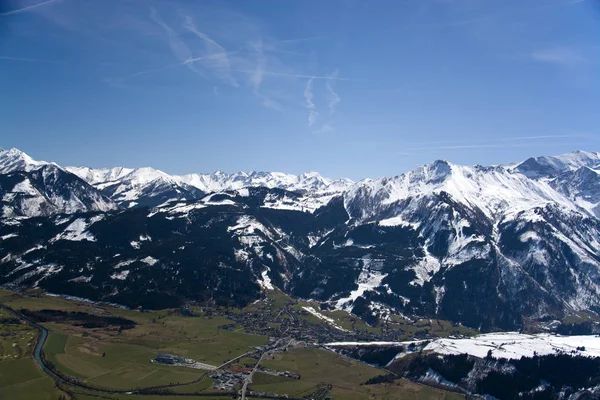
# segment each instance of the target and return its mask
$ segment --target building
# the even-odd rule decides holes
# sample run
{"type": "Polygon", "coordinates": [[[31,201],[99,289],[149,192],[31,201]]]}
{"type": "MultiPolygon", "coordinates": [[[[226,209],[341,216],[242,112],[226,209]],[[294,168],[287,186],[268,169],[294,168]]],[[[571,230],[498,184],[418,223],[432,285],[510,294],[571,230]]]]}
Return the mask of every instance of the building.
{"type": "Polygon", "coordinates": [[[159,353],[155,359],[154,358],[153,362],[164,364],[168,364],[172,365],[174,364],[185,363],[185,359],[182,357],[170,354],[161,354],[159,353]]]}

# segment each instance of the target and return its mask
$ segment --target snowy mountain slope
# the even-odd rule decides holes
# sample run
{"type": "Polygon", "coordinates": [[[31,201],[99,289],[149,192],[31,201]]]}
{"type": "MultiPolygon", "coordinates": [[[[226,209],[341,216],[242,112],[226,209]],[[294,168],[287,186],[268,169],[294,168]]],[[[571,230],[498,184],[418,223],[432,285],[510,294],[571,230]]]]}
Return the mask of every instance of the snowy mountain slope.
{"type": "Polygon", "coordinates": [[[100,169],[94,169],[87,167],[65,167],[66,170],[78,176],[90,184],[94,185],[102,183],[115,181],[118,180],[134,171],[134,169],[121,167],[100,169]]]}
{"type": "Polygon", "coordinates": [[[95,189],[84,181],[55,164],[32,160],[30,157],[16,149],[5,151],[0,151],[0,203],[2,208],[0,216],[4,218],[44,216],[60,213],[70,213],[94,211],[107,211],[116,209],[116,204],[95,189]]]}
{"type": "Polygon", "coordinates": [[[353,183],[351,180],[345,179],[334,181],[323,177],[319,174],[315,172],[306,173],[299,175],[295,175],[276,172],[254,172],[247,173],[241,172],[233,174],[229,174],[218,171],[213,174],[194,174],[179,176],[178,179],[195,187],[206,192],[210,192],[239,189],[246,187],[256,187],[277,188],[292,191],[308,191],[329,189],[330,191],[334,190],[338,192],[343,190],[353,183]]]}
{"type": "MultiPolygon", "coordinates": [[[[547,181],[530,179],[521,173],[504,167],[468,167],[455,165],[444,161],[437,161],[397,177],[369,181],[352,186],[345,195],[348,209],[355,210],[353,217],[360,219],[366,219],[381,212],[392,210],[396,204],[407,199],[421,199],[445,193],[454,200],[473,210],[479,210],[488,218],[499,220],[513,216],[518,212],[536,207],[542,207],[548,204],[558,204],[570,210],[582,210],[561,193],[556,191],[547,181]]],[[[411,212],[409,207],[401,212],[411,212]]]]}
{"type": "Polygon", "coordinates": [[[551,186],[582,208],[586,210],[597,217],[600,217],[600,166],[592,167],[584,166],[576,170],[565,172],[560,174],[550,182],[551,186]]]}
{"type": "Polygon", "coordinates": [[[311,197],[323,199],[319,203],[325,202],[333,196],[342,192],[354,182],[344,179],[335,181],[325,178],[314,172],[295,175],[276,172],[257,172],[228,174],[220,171],[210,174],[169,175],[161,171],[150,168],[143,168],[131,169],[127,168],[93,169],[86,167],[67,167],[66,169],[75,174],[100,190],[123,207],[144,206],[155,206],[169,200],[187,200],[200,199],[204,194],[209,193],[228,191],[252,187],[260,187],[282,189],[290,191],[309,193],[311,197]]]}
{"type": "MultiPolygon", "coordinates": [[[[343,234],[327,251],[335,256],[336,274],[349,273],[355,289],[340,291],[330,284],[335,278],[328,268],[307,269],[304,273],[312,283],[310,292],[301,290],[298,295],[330,300],[335,307],[347,309],[358,306],[354,313],[380,312],[391,304],[394,311],[409,314],[434,313],[475,326],[483,319],[497,326],[512,326],[524,315],[535,318],[584,310],[599,310],[600,226],[592,209],[581,205],[582,192],[589,193],[594,188],[587,180],[575,197],[562,190],[556,190],[554,180],[540,174],[533,180],[511,166],[487,167],[461,167],[442,161],[437,161],[400,176],[357,183],[344,194],[344,205],[351,218],[343,234]],[[410,248],[413,255],[402,255],[410,248]],[[398,246],[411,237],[410,242],[398,246]]],[[[578,156],[583,155],[584,163],[592,166],[597,160],[597,155],[577,154],[558,158],[567,162],[551,164],[559,174],[577,174],[582,167],[578,156]]]]}
{"type": "Polygon", "coordinates": [[[41,166],[50,164],[44,161],[38,161],[34,160],[26,154],[15,148],[8,150],[0,149],[0,174],[5,174],[18,171],[28,172],[32,170],[40,168],[41,166]]]}
{"type": "Polygon", "coordinates": [[[134,208],[115,214],[96,213],[73,216],[22,220],[17,224],[0,226],[0,236],[7,239],[0,241],[0,283],[36,286],[55,292],[68,293],[94,299],[103,299],[135,306],[154,307],[175,306],[183,298],[239,305],[252,301],[259,295],[262,282],[268,281],[280,287],[285,287],[285,281],[299,266],[298,258],[302,258],[287,241],[289,236],[277,222],[281,217],[285,226],[286,211],[263,209],[258,205],[253,205],[250,197],[216,195],[201,204],[196,203],[167,205],[151,210],[144,208],[134,208]]]}
{"type": "Polygon", "coordinates": [[[587,167],[592,168],[600,166],[600,152],[594,152],[576,151],[571,153],[555,156],[532,157],[520,163],[514,164],[509,167],[522,173],[531,178],[553,178],[562,173],[578,170],[583,167],[587,167]]]}
{"type": "MultiPolygon", "coordinates": [[[[70,169],[120,204],[123,211],[118,214],[104,213],[105,218],[89,227],[89,220],[72,221],[66,225],[46,220],[48,233],[41,236],[32,235],[28,222],[0,225],[0,260],[0,268],[11,276],[2,282],[35,284],[33,270],[50,274],[36,284],[53,290],[78,291],[93,284],[100,298],[116,302],[111,293],[134,293],[133,283],[149,272],[148,290],[167,296],[169,304],[188,298],[205,299],[215,295],[210,287],[204,287],[203,278],[222,283],[218,298],[227,299],[226,290],[243,286],[243,294],[234,301],[245,302],[272,285],[298,297],[319,300],[327,307],[351,311],[373,324],[391,314],[440,317],[487,330],[497,328],[516,328],[530,322],[562,317],[582,311],[600,312],[600,222],[598,218],[600,154],[577,152],[555,157],[540,157],[505,166],[461,166],[440,160],[395,177],[353,183],[346,181],[331,182],[317,174],[291,175],[275,173],[251,173],[172,176],[151,168],[102,170],[70,169]],[[174,275],[163,288],[156,279],[167,264],[174,275]],[[76,247],[56,238],[86,238],[76,247]],[[67,247],[69,257],[57,258],[56,246],[67,247]],[[89,274],[75,276],[81,265],[90,265],[89,274]],[[107,267],[105,261],[114,256],[120,268],[107,267]],[[101,261],[90,258],[95,251],[102,252],[101,261]],[[60,285],[83,276],[77,285],[60,285]],[[15,260],[20,258],[31,265],[27,268],[15,260]],[[194,285],[203,288],[194,293],[194,285]]],[[[33,190],[26,184],[21,184],[16,192],[33,190]]],[[[38,211],[23,215],[47,214],[51,211],[38,211]]],[[[133,301],[129,294],[120,301],[133,301]]]]}
{"type": "Polygon", "coordinates": [[[200,198],[204,193],[196,188],[182,182],[178,179],[158,170],[146,167],[133,169],[120,167],[109,169],[92,169],[85,167],[67,167],[68,170],[85,180],[111,199],[124,208],[140,206],[140,207],[155,206],[170,200],[188,200],[200,198]]]}

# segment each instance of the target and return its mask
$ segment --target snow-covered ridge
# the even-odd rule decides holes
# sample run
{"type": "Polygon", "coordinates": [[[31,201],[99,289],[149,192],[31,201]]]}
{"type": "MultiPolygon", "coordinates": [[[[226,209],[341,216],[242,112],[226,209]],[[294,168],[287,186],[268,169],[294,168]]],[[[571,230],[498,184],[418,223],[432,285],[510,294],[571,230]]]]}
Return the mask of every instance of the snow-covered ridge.
{"type": "Polygon", "coordinates": [[[459,339],[436,339],[425,347],[423,351],[430,351],[442,354],[461,354],[465,353],[476,357],[485,358],[490,350],[493,357],[497,358],[518,359],[522,357],[532,357],[536,354],[541,355],[555,354],[559,352],[572,353],[594,357],[600,357],[600,337],[595,335],[577,336],[565,336],[550,334],[523,334],[516,332],[482,334],[473,338],[459,339]]]}
{"type": "Polygon", "coordinates": [[[94,169],[87,167],[65,167],[66,170],[78,176],[87,182],[92,185],[108,182],[116,181],[133,172],[135,169],[122,167],[99,169],[94,169]]]}
{"type": "MultiPolygon", "coordinates": [[[[531,158],[519,163],[491,167],[473,166],[461,166],[439,160],[395,177],[355,182],[348,179],[332,180],[313,172],[296,175],[277,172],[249,172],[227,173],[219,171],[209,174],[170,175],[154,168],[117,168],[96,169],[85,167],[67,167],[63,169],[76,175],[120,203],[129,202],[127,206],[135,206],[141,196],[154,196],[164,193],[175,193],[178,200],[195,200],[194,195],[189,193],[189,189],[210,193],[257,187],[274,188],[333,196],[345,193],[346,203],[365,196],[375,200],[360,209],[361,217],[373,216],[383,207],[413,197],[422,197],[447,193],[453,200],[481,210],[489,217],[496,218],[503,216],[510,210],[512,214],[553,203],[572,210],[583,210],[592,215],[600,212],[600,189],[592,197],[581,188],[583,183],[600,179],[598,173],[590,174],[585,171],[600,172],[600,153],[578,151],[557,156],[531,158]]],[[[0,174],[20,170],[30,171],[49,163],[37,161],[17,149],[0,151],[0,174]]],[[[399,221],[410,226],[413,221],[400,215],[389,215],[386,222],[399,221]]]]}
{"type": "Polygon", "coordinates": [[[139,168],[133,169],[120,167],[108,169],[93,169],[86,167],[67,167],[66,169],[93,185],[104,187],[112,185],[122,181],[130,181],[139,186],[157,180],[164,180],[175,184],[191,186],[206,193],[240,189],[250,187],[260,187],[284,189],[294,191],[304,191],[330,189],[336,191],[343,190],[355,182],[348,179],[336,180],[325,178],[315,172],[305,173],[298,175],[289,174],[278,172],[241,172],[229,174],[219,171],[209,174],[170,175],[162,171],[151,168],[139,168]]]}
{"type": "Polygon", "coordinates": [[[201,199],[204,194],[231,191],[237,191],[242,196],[247,195],[247,188],[260,187],[306,193],[309,197],[320,199],[317,203],[311,200],[306,204],[300,205],[293,201],[288,204],[284,201],[271,206],[265,202],[265,207],[294,209],[314,211],[314,205],[318,203],[317,207],[328,202],[330,198],[341,193],[354,182],[348,179],[334,180],[328,179],[315,172],[296,175],[277,172],[241,172],[230,174],[219,171],[209,174],[170,175],[162,171],[148,167],[135,169],[127,168],[93,169],[86,167],[67,167],[66,169],[95,187],[124,207],[132,207],[140,205],[156,206],[168,201],[191,201],[201,199]]]}
{"type": "Polygon", "coordinates": [[[44,161],[36,161],[23,152],[15,148],[8,150],[0,149],[0,174],[5,174],[17,171],[23,171],[28,172],[41,167],[41,166],[50,164],[44,161]]]}
{"type": "Polygon", "coordinates": [[[306,173],[299,175],[288,174],[279,172],[249,172],[251,173],[240,172],[231,174],[218,171],[212,174],[191,174],[176,177],[179,180],[206,192],[240,189],[246,187],[257,187],[277,188],[291,190],[306,190],[321,189],[330,185],[333,181],[323,177],[316,172],[306,173]]]}
{"type": "MultiPolygon", "coordinates": [[[[416,199],[445,194],[453,200],[473,209],[483,211],[488,218],[495,219],[509,218],[523,211],[552,204],[556,204],[569,210],[586,212],[591,215],[596,215],[595,209],[600,201],[600,190],[592,199],[584,192],[568,193],[560,189],[559,180],[566,180],[582,168],[586,169],[600,165],[600,153],[590,153],[580,151],[559,156],[531,158],[521,163],[489,167],[479,166],[462,166],[439,160],[395,177],[361,181],[348,188],[345,195],[346,207],[352,209],[352,203],[358,200],[362,205],[353,216],[362,219],[368,219],[387,207],[408,199],[416,199]],[[553,175],[545,175],[542,171],[551,171],[553,175]],[[534,165],[540,172],[533,173],[534,165]]],[[[403,210],[404,214],[389,215],[384,223],[410,226],[418,221],[411,221],[410,207],[403,210]]],[[[587,178],[600,180],[600,175],[587,178]]]]}
{"type": "MultiPolygon", "coordinates": [[[[383,319],[391,313],[413,316],[434,315],[443,319],[458,319],[467,326],[479,326],[482,320],[492,329],[518,329],[521,317],[561,319],[573,312],[600,308],[600,154],[579,152],[556,157],[541,157],[510,165],[490,166],[461,166],[439,160],[395,177],[357,182],[331,181],[316,174],[249,173],[173,176],[152,168],[95,170],[88,168],[70,168],[71,173],[53,164],[36,162],[17,150],[3,152],[5,168],[19,172],[0,175],[0,194],[4,225],[15,225],[2,231],[2,237],[20,230],[15,224],[29,225],[28,216],[97,211],[106,218],[93,228],[88,216],[77,215],[52,222],[61,229],[42,241],[31,242],[31,247],[48,244],[47,270],[54,268],[51,256],[53,243],[65,247],[81,240],[81,247],[107,248],[125,245],[128,251],[146,253],[134,258],[151,268],[174,264],[168,255],[162,254],[160,260],[146,258],[148,249],[168,238],[153,234],[153,245],[142,243],[150,232],[142,231],[115,245],[105,231],[119,228],[115,214],[101,212],[120,206],[119,218],[130,219],[142,228],[146,217],[179,229],[167,232],[168,236],[210,228],[229,237],[228,262],[218,263],[218,268],[249,268],[254,281],[264,287],[297,288],[299,297],[316,299],[336,308],[350,311],[359,306],[372,316],[383,319]],[[481,302],[481,308],[468,307],[475,301],[481,302]],[[479,288],[495,288],[484,293],[479,288]],[[311,285],[296,285],[303,280],[311,285]],[[341,267],[347,272],[340,278],[341,267]]],[[[201,242],[204,234],[194,235],[178,250],[201,242]]],[[[76,273],[76,279],[87,279],[89,274],[76,273]]],[[[7,246],[18,242],[8,236],[7,246]]],[[[16,260],[13,268],[22,268],[16,260]]]]}
{"type": "Polygon", "coordinates": [[[379,346],[388,347],[405,346],[422,343],[424,346],[423,351],[430,351],[435,353],[453,355],[466,354],[483,359],[488,356],[490,350],[493,358],[519,359],[523,357],[532,357],[536,355],[548,355],[562,352],[572,354],[594,357],[600,357],[600,337],[595,335],[565,336],[546,333],[538,334],[524,334],[516,332],[499,332],[479,335],[471,338],[440,338],[432,340],[393,342],[335,342],[324,344],[330,347],[337,347],[360,346],[371,347],[379,346]]]}
{"type": "MultiPolygon", "coordinates": [[[[122,168],[94,169],[87,167],[67,167],[60,170],[77,176],[123,207],[156,206],[170,200],[193,201],[201,199],[205,194],[258,187],[273,188],[306,193],[303,201],[280,199],[265,202],[264,207],[312,212],[336,196],[343,195],[346,208],[357,221],[378,217],[381,226],[405,226],[417,229],[421,222],[415,216],[415,209],[407,207],[393,211],[394,204],[411,199],[422,199],[443,195],[477,212],[483,212],[490,220],[500,221],[513,218],[520,213],[551,204],[557,205],[564,209],[593,216],[600,216],[600,157],[600,153],[578,151],[558,156],[531,158],[519,163],[489,167],[475,166],[462,166],[439,160],[395,177],[353,182],[347,179],[331,180],[313,172],[296,175],[277,172],[224,173],[220,171],[210,174],[171,175],[153,168],[122,168]]],[[[0,173],[36,170],[50,163],[35,160],[17,149],[0,151],[0,173]]],[[[419,204],[412,201],[412,208],[419,204]]]]}
{"type": "Polygon", "coordinates": [[[1,203],[0,217],[7,218],[45,216],[61,213],[71,214],[72,213],[92,211],[107,211],[117,208],[116,204],[93,187],[54,163],[34,160],[26,154],[15,148],[8,150],[0,150],[0,185],[1,203]],[[10,177],[3,177],[9,174],[14,174],[10,177]]]}

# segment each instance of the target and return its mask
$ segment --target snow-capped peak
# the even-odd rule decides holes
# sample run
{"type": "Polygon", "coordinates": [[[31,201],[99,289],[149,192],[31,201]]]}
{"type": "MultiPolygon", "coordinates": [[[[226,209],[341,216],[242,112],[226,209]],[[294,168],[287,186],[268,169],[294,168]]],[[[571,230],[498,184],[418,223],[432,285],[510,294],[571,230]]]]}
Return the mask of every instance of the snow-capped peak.
{"type": "Polygon", "coordinates": [[[531,178],[553,177],[563,172],[573,171],[583,167],[588,167],[592,168],[600,166],[600,153],[596,152],[587,152],[578,150],[577,151],[556,156],[552,156],[532,157],[514,166],[515,169],[531,178]]]}
{"type": "Polygon", "coordinates": [[[6,150],[0,149],[0,173],[4,174],[19,171],[23,171],[28,172],[40,168],[41,166],[50,164],[44,161],[37,161],[33,159],[25,153],[15,148],[11,148],[10,150],[6,150]]]}
{"type": "Polygon", "coordinates": [[[568,209],[577,210],[582,208],[553,188],[548,181],[532,179],[518,169],[505,167],[461,166],[438,160],[396,177],[360,182],[352,187],[345,195],[346,201],[352,203],[358,199],[363,205],[358,207],[360,218],[369,218],[376,213],[399,202],[409,199],[437,196],[443,193],[449,196],[453,201],[458,202],[473,210],[477,209],[492,219],[503,218],[521,211],[544,206],[549,203],[558,204],[568,209]]]}
{"type": "MultiPolygon", "coordinates": [[[[289,174],[278,172],[260,172],[252,171],[248,173],[241,172],[230,174],[218,171],[212,174],[192,174],[174,177],[178,180],[206,192],[211,192],[227,190],[235,190],[246,187],[257,187],[278,188],[293,191],[317,190],[327,188],[333,181],[323,177],[319,174],[315,172],[311,172],[298,175],[289,174]]],[[[346,181],[335,181],[341,190],[354,182],[348,180],[346,181]]]]}
{"type": "Polygon", "coordinates": [[[93,185],[110,181],[115,181],[131,173],[135,169],[120,167],[99,169],[95,169],[88,167],[65,167],[66,170],[78,176],[90,184],[93,185]]]}
{"type": "Polygon", "coordinates": [[[155,169],[150,167],[144,167],[140,168],[136,168],[122,178],[129,180],[134,184],[141,185],[158,180],[163,180],[175,183],[178,181],[175,178],[168,174],[160,170],[155,169]]]}
{"type": "Polygon", "coordinates": [[[157,180],[165,180],[174,183],[178,181],[175,178],[164,172],[150,167],[132,168],[119,167],[102,169],[94,169],[86,167],[66,167],[65,169],[70,172],[75,174],[89,183],[96,186],[109,186],[122,181],[126,181],[131,183],[136,186],[144,185],[157,180]]]}

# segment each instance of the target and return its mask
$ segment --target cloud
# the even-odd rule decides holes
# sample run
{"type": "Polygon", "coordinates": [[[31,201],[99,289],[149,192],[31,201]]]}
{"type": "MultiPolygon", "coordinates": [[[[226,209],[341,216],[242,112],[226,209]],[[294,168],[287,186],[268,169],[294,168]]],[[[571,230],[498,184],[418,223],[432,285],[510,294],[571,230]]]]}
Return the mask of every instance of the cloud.
{"type": "Polygon", "coordinates": [[[316,37],[312,37],[300,38],[290,39],[278,40],[277,43],[284,44],[295,44],[310,41],[322,39],[322,37],[318,36],[316,37]]]}
{"type": "Polygon", "coordinates": [[[581,144],[573,142],[565,143],[564,142],[560,143],[545,142],[543,143],[526,143],[512,144],[508,143],[502,144],[466,144],[446,146],[428,147],[412,148],[408,151],[421,151],[425,150],[429,151],[434,150],[451,150],[474,149],[499,148],[511,148],[534,147],[545,147],[560,146],[571,145],[575,146],[581,144]]]}
{"type": "Polygon", "coordinates": [[[569,67],[580,64],[585,61],[583,55],[576,49],[564,47],[555,48],[535,51],[531,55],[532,59],[539,62],[548,63],[569,67]]]}
{"type": "Polygon", "coordinates": [[[455,141],[445,140],[443,141],[435,141],[417,142],[411,143],[409,144],[415,146],[418,145],[425,145],[438,144],[455,143],[455,141]]]}
{"type": "Polygon", "coordinates": [[[504,141],[517,140],[542,140],[547,139],[568,138],[578,138],[583,136],[575,135],[541,135],[537,136],[531,136],[511,137],[499,139],[504,141]]]}
{"type": "Polygon", "coordinates": [[[314,134],[321,134],[330,133],[335,131],[334,127],[327,123],[325,123],[319,128],[313,131],[314,134]]]}
{"type": "Polygon", "coordinates": [[[492,148],[518,147],[517,145],[511,144],[463,144],[461,145],[456,145],[425,147],[412,148],[411,151],[422,150],[444,150],[465,149],[469,149],[492,148]]]}
{"type": "Polygon", "coordinates": [[[312,102],[313,97],[312,86],[313,80],[312,78],[307,81],[306,86],[304,91],[304,95],[306,102],[306,107],[308,111],[308,123],[309,127],[313,126],[317,120],[320,114],[316,110],[315,104],[312,102]]]}
{"type": "Polygon", "coordinates": [[[184,27],[205,43],[207,56],[190,59],[194,61],[204,61],[204,65],[213,70],[216,76],[223,81],[235,87],[239,86],[238,82],[231,75],[228,53],[225,48],[206,34],[198,30],[191,16],[185,16],[184,27]]]}
{"type": "MultiPolygon", "coordinates": [[[[27,6],[17,9],[5,12],[0,13],[0,17],[2,17],[21,13],[33,10],[39,7],[62,1],[63,0],[48,0],[33,5],[27,6]]],[[[7,1],[5,0],[0,0],[3,1],[7,1]]]]}
{"type": "MultiPolygon", "coordinates": [[[[328,76],[313,75],[305,74],[300,74],[280,72],[261,70],[261,75],[267,75],[287,77],[296,78],[304,78],[322,80],[345,81],[350,81],[350,78],[344,78],[328,76]]],[[[254,71],[242,69],[239,69],[238,72],[246,73],[250,74],[254,73],[254,71]]]]}
{"type": "Polygon", "coordinates": [[[332,115],[334,114],[336,105],[340,103],[341,99],[337,93],[333,89],[333,83],[338,74],[338,69],[331,74],[331,79],[326,80],[326,89],[328,93],[328,100],[329,114],[332,115]]]}
{"type": "Polygon", "coordinates": [[[540,135],[536,136],[524,136],[501,138],[488,141],[455,142],[451,141],[438,141],[413,143],[411,144],[421,146],[408,149],[410,151],[435,150],[449,150],[472,149],[499,148],[509,148],[530,147],[545,146],[543,147],[562,145],[576,145],[581,143],[570,142],[568,143],[561,139],[577,139],[588,138],[587,136],[577,135],[540,135]],[[446,145],[438,145],[449,143],[446,145]]]}
{"type": "Polygon", "coordinates": [[[160,26],[163,28],[166,33],[169,46],[173,54],[178,60],[189,68],[189,69],[198,74],[204,76],[203,72],[197,69],[193,63],[185,61],[192,59],[192,53],[190,49],[184,41],[180,39],[178,34],[167,24],[163,20],[154,7],[150,7],[150,18],[160,26]]]}
{"type": "Polygon", "coordinates": [[[254,95],[261,100],[262,105],[270,109],[277,111],[281,111],[282,107],[280,103],[266,96],[261,89],[268,61],[265,51],[265,47],[261,38],[255,42],[249,44],[252,51],[251,57],[246,60],[243,60],[242,63],[250,63],[254,64],[254,69],[251,71],[247,71],[251,74],[248,79],[254,95]]]}
{"type": "Polygon", "coordinates": [[[15,57],[7,56],[0,56],[0,60],[15,61],[27,62],[38,63],[59,63],[58,61],[46,60],[30,58],[15,57]]]}
{"type": "MultiPolygon", "coordinates": [[[[311,80],[314,93],[311,101],[314,105],[311,121],[316,121],[316,116],[332,115],[339,106],[338,82],[352,80],[334,73],[326,74],[320,68],[316,52],[311,50],[312,42],[323,37],[274,37],[267,30],[263,22],[216,2],[164,2],[160,0],[146,0],[147,8],[141,7],[134,1],[110,2],[110,6],[96,5],[90,9],[86,2],[69,1],[69,7],[59,8],[49,7],[35,10],[50,22],[68,31],[119,49],[110,63],[103,63],[107,57],[100,53],[87,57],[107,69],[99,79],[114,86],[135,88],[151,83],[152,79],[166,78],[162,82],[168,84],[195,79],[194,75],[180,73],[184,67],[205,80],[205,84],[193,81],[210,95],[215,85],[222,91],[224,87],[231,87],[273,111],[307,106],[303,94],[307,80],[311,80]]],[[[324,122],[318,121],[314,127],[324,122]]]]}
{"type": "MultiPolygon", "coordinates": [[[[460,19],[439,23],[414,24],[405,26],[404,29],[437,29],[452,28],[487,23],[493,20],[503,18],[511,18],[519,15],[528,14],[535,14],[547,10],[556,8],[573,6],[584,2],[587,0],[569,0],[565,1],[560,1],[540,6],[527,8],[515,7],[499,11],[494,13],[478,16],[471,18],[460,19]]],[[[454,1],[447,1],[451,4],[454,1]]]]}
{"type": "MultiPolygon", "coordinates": [[[[313,85],[316,79],[325,79],[325,93],[324,95],[326,99],[330,117],[334,114],[336,105],[341,101],[340,96],[333,90],[333,82],[340,79],[338,76],[338,70],[335,70],[333,73],[326,77],[321,77],[309,75],[303,75],[304,78],[308,78],[303,92],[305,101],[305,106],[308,112],[308,126],[311,128],[317,123],[321,116],[313,99],[314,99],[315,95],[313,91],[313,85]]],[[[330,121],[326,121],[321,124],[321,127],[313,131],[313,133],[325,133],[332,132],[334,129],[330,121]]]]}
{"type": "Polygon", "coordinates": [[[453,148],[457,146],[474,146],[487,146],[485,147],[505,146],[505,141],[530,141],[554,139],[561,139],[568,138],[572,139],[581,138],[585,138],[587,136],[570,134],[565,134],[561,135],[547,135],[525,136],[520,136],[500,138],[488,141],[472,141],[468,143],[456,143],[456,141],[448,140],[437,141],[415,142],[409,145],[416,146],[448,144],[452,144],[449,147],[453,148]]]}
{"type": "Polygon", "coordinates": [[[255,69],[251,71],[250,82],[254,90],[257,91],[259,90],[262,83],[266,68],[267,62],[263,49],[263,45],[262,41],[260,41],[251,45],[255,52],[256,58],[255,69]]]}

